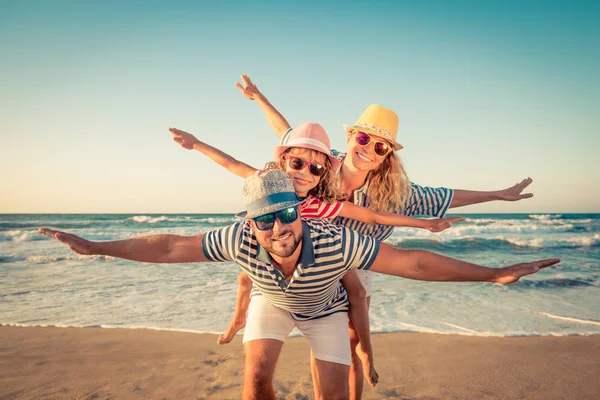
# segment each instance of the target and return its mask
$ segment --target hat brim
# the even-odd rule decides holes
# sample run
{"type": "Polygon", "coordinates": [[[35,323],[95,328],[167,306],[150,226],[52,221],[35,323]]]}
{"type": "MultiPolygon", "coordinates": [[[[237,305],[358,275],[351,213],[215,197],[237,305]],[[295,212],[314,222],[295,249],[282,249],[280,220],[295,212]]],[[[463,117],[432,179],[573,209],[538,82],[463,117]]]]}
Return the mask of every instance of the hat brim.
{"type": "Polygon", "coordinates": [[[326,155],[331,163],[331,167],[333,171],[337,171],[341,165],[341,161],[331,154],[324,153],[322,149],[318,148],[317,146],[313,146],[309,144],[304,145],[293,145],[295,146],[279,145],[274,147],[273,151],[276,159],[279,159],[284,152],[291,147],[304,148],[317,151],[326,155]]]}
{"type": "Polygon", "coordinates": [[[248,213],[247,211],[243,211],[235,214],[236,217],[241,218],[250,219],[255,218],[260,216],[277,212],[291,207],[295,207],[305,202],[308,198],[302,200],[285,202],[274,204],[262,208],[252,213],[248,213]]]}
{"type": "Polygon", "coordinates": [[[360,128],[343,124],[343,126],[345,130],[348,135],[352,134],[354,130],[367,133],[371,135],[376,136],[390,143],[395,152],[396,151],[400,150],[404,147],[402,145],[394,141],[390,141],[390,140],[383,137],[377,132],[373,130],[363,127],[360,128]]]}

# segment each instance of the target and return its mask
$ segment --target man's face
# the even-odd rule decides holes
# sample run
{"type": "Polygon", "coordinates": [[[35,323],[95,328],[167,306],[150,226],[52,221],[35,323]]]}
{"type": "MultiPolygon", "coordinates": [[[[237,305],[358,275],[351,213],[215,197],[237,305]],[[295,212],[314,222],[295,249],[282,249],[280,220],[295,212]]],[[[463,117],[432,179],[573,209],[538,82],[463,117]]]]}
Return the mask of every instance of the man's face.
{"type": "MultiPolygon", "coordinates": [[[[294,222],[287,224],[282,223],[279,218],[275,218],[272,229],[262,230],[258,229],[256,223],[253,219],[248,220],[252,227],[259,244],[272,255],[282,258],[290,257],[296,250],[302,239],[302,224],[299,216],[294,222]]],[[[297,213],[300,211],[296,209],[297,213]]]]}

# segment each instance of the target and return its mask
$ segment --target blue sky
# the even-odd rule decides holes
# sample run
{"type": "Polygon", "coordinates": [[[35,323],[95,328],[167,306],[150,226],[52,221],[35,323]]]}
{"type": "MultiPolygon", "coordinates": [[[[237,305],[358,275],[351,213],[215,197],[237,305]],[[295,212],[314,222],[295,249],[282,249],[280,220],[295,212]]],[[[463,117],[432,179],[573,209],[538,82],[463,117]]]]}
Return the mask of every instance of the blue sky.
{"type": "Polygon", "coordinates": [[[199,154],[185,151],[171,141],[168,126],[181,128],[253,165],[260,166],[270,159],[276,140],[255,104],[242,96],[233,85],[241,73],[247,73],[294,126],[308,119],[322,124],[329,132],[334,148],[345,149],[345,136],[341,124],[352,124],[368,104],[377,103],[397,111],[400,121],[398,140],[406,147],[399,153],[413,181],[426,185],[485,190],[501,189],[531,175],[534,198],[517,203],[496,203],[457,209],[453,212],[600,212],[600,162],[596,154],[600,147],[600,8],[597,2],[481,2],[477,1],[317,2],[182,2],[116,1],[93,5],[86,2],[0,1],[0,74],[2,78],[0,154],[0,213],[29,212],[59,212],[188,213],[235,212],[242,208],[241,181],[199,154]]]}

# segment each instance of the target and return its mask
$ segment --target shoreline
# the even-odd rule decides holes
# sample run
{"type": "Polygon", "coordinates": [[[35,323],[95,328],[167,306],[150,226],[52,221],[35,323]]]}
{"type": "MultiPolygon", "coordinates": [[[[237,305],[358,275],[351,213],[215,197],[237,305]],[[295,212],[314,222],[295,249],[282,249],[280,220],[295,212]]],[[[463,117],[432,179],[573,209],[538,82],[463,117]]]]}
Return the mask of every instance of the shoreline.
{"type": "MultiPolygon", "coordinates": [[[[241,336],[236,336],[232,343],[222,346],[216,345],[216,335],[164,330],[123,328],[119,329],[0,326],[0,399],[72,398],[207,399],[238,399],[241,393],[243,357],[241,336]]],[[[374,388],[365,386],[364,399],[402,398],[407,399],[516,399],[596,399],[600,391],[600,335],[571,336],[490,337],[412,332],[374,333],[372,337],[375,354],[375,365],[380,376],[380,384],[374,388]]],[[[278,399],[313,399],[306,339],[294,336],[285,342],[276,370],[274,385],[278,399]]]]}
{"type": "MultiPolygon", "coordinates": [[[[82,329],[109,329],[140,330],[189,333],[196,334],[219,335],[223,331],[204,331],[189,329],[156,327],[150,326],[125,326],[103,325],[98,324],[84,325],[38,324],[0,323],[0,328],[4,327],[27,328],[50,328],[65,329],[69,328],[82,329]]],[[[420,331],[391,331],[371,331],[371,335],[390,334],[402,334],[409,333],[442,335],[489,338],[510,338],[543,337],[579,337],[600,336],[600,333],[593,332],[589,333],[572,332],[566,333],[552,333],[548,334],[536,333],[511,334],[481,333],[457,332],[442,332],[438,331],[434,332],[420,331]]],[[[583,320],[567,317],[558,317],[559,319],[572,320],[576,320],[581,323],[585,324],[600,325],[600,322],[583,320]]],[[[299,331],[293,330],[289,337],[302,337],[299,331]]],[[[243,331],[236,336],[243,337],[243,331]]]]}

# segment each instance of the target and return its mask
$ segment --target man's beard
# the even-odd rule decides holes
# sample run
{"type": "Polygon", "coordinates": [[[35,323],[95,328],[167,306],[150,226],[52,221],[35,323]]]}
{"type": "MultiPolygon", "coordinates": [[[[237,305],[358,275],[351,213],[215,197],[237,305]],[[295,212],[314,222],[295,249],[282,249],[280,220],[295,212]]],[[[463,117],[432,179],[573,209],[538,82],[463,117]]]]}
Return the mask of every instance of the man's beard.
{"type": "Polygon", "coordinates": [[[289,246],[284,248],[274,249],[273,242],[273,237],[269,239],[268,244],[269,245],[263,246],[270,254],[283,258],[291,256],[296,250],[301,241],[301,236],[297,237],[292,231],[287,230],[278,234],[275,238],[279,237],[284,236],[289,233],[293,239],[293,243],[289,246]]]}

